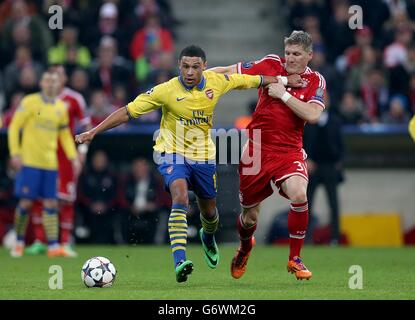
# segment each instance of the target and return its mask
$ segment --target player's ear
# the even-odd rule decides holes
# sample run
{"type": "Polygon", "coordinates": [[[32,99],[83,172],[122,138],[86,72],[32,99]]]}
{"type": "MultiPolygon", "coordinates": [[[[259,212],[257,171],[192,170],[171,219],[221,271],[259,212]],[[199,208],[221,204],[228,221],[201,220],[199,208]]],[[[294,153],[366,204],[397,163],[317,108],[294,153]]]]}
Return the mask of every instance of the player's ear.
{"type": "Polygon", "coordinates": [[[206,60],[203,64],[203,70],[206,70],[208,66],[207,62],[206,60]]]}

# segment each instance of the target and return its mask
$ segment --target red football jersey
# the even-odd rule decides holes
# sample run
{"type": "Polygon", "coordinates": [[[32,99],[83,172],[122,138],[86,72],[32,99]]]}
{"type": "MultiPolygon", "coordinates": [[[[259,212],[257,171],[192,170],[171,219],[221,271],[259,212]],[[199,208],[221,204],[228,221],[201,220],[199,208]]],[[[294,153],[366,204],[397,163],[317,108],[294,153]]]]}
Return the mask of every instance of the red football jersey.
{"type": "MultiPolygon", "coordinates": [[[[252,130],[257,129],[261,129],[261,144],[264,150],[277,151],[288,151],[301,150],[303,144],[302,140],[304,128],[306,122],[295,114],[282,100],[273,98],[268,95],[268,89],[260,87],[258,91],[258,100],[256,108],[251,121],[247,128],[248,137],[252,138],[252,130]]],[[[304,102],[311,102],[319,104],[324,109],[324,96],[326,88],[326,83],[323,76],[307,67],[305,71],[300,75],[307,84],[304,88],[287,88],[288,92],[298,99],[304,102]]],[[[237,64],[238,73],[254,75],[279,76],[277,75],[286,76],[289,75],[285,69],[285,61],[276,55],[271,54],[258,61],[242,63],[237,64]]]]}
{"type": "Polygon", "coordinates": [[[84,99],[81,94],[67,87],[65,87],[62,91],[58,98],[64,101],[67,107],[69,119],[69,126],[72,134],[75,134],[75,124],[79,124],[85,127],[90,121],[89,117],[84,117],[86,107],[86,103],[84,99]]]}

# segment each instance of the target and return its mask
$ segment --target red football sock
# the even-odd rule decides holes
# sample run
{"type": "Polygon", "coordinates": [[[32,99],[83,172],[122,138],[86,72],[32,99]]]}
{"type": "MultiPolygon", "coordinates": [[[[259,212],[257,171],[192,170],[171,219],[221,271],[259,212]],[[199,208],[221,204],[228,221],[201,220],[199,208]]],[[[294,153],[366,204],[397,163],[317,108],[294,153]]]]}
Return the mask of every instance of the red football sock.
{"type": "Polygon", "coordinates": [[[60,206],[59,218],[60,234],[60,243],[63,244],[69,244],[71,239],[72,232],[74,223],[74,207],[72,203],[65,203],[60,206]]]}
{"type": "Polygon", "coordinates": [[[42,203],[39,201],[34,201],[31,213],[31,215],[33,230],[34,239],[39,241],[43,243],[47,243],[45,231],[43,225],[43,221],[42,217],[43,207],[42,203]]]}
{"type": "Polygon", "coordinates": [[[256,229],[257,225],[257,224],[252,225],[247,227],[242,221],[242,215],[240,214],[237,219],[237,228],[240,240],[240,243],[241,251],[246,252],[246,253],[251,251],[252,247],[252,237],[256,229]]]}
{"type": "Polygon", "coordinates": [[[289,241],[290,249],[289,260],[291,260],[296,256],[300,256],[300,253],[304,240],[308,223],[308,201],[303,203],[292,203],[288,216],[288,229],[290,238],[289,241]]]}

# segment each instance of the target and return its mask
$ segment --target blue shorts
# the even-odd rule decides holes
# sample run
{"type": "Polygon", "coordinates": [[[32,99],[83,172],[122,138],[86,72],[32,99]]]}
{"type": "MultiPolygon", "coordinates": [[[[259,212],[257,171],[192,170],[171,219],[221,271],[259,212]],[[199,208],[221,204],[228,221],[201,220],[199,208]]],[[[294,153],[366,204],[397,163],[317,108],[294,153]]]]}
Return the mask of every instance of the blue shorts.
{"type": "Polygon", "coordinates": [[[16,177],[14,191],[15,195],[19,198],[30,199],[57,199],[57,183],[58,175],[57,170],[48,170],[29,167],[24,166],[17,174],[16,177]]]}
{"type": "Polygon", "coordinates": [[[204,199],[210,199],[215,198],[217,193],[216,176],[216,164],[214,163],[193,161],[185,158],[183,156],[176,154],[158,154],[156,161],[158,165],[158,169],[163,177],[165,185],[167,191],[170,191],[171,184],[177,179],[185,179],[187,182],[189,190],[193,190],[197,197],[204,199]]]}

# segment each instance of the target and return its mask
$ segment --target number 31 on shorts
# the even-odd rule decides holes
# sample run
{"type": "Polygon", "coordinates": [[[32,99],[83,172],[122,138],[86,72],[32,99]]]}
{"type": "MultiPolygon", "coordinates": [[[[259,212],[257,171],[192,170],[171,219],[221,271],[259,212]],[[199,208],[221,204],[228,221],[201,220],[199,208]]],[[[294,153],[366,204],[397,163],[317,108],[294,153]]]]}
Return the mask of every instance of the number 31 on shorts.
{"type": "Polygon", "coordinates": [[[297,165],[299,167],[295,170],[302,172],[305,172],[306,170],[305,166],[304,165],[304,164],[299,161],[294,161],[293,163],[297,165]]]}

